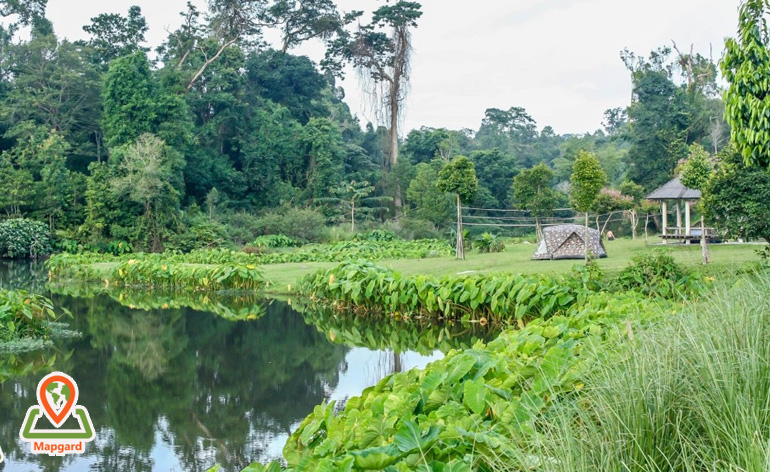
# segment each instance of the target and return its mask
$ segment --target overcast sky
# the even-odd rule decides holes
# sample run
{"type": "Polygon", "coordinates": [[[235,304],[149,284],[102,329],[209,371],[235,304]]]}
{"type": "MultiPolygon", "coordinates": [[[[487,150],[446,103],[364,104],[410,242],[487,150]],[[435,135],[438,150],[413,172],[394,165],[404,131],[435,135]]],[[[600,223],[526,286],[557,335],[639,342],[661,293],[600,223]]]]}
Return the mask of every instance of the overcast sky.
{"type": "MultiPolygon", "coordinates": [[[[690,44],[706,56],[712,48],[715,61],[721,57],[725,37],[734,35],[737,24],[738,0],[422,0],[424,14],[413,36],[414,51],[411,90],[404,125],[405,130],[426,126],[455,129],[478,128],[485,109],[492,107],[506,109],[512,106],[525,107],[541,127],[549,124],[560,134],[592,131],[600,127],[604,109],[629,105],[631,90],[630,77],[618,55],[624,47],[642,55],[674,40],[680,48],[689,49],[690,44]]],[[[187,0],[49,0],[48,14],[59,35],[72,39],[85,38],[82,27],[92,17],[104,12],[126,13],[130,5],[140,5],[150,27],[148,39],[153,47],[161,43],[169,30],[176,28],[187,0]]],[[[344,84],[348,103],[364,124],[375,118],[365,105],[355,75],[350,73],[344,84]]],[[[338,0],[342,10],[372,10],[384,2],[375,0],[338,0]]],[[[293,52],[306,54],[317,61],[323,56],[321,44],[309,44],[293,52]]],[[[205,0],[193,0],[202,8],[205,0]]]]}

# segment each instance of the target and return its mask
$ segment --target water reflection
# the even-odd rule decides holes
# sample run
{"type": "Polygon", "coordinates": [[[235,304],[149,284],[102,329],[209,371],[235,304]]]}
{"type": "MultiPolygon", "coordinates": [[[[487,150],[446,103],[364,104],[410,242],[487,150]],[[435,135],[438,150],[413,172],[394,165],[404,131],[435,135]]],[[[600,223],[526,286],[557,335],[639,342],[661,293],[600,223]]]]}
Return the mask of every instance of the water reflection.
{"type": "MultiPolygon", "coordinates": [[[[237,471],[254,461],[266,462],[278,457],[289,434],[315,406],[330,399],[344,401],[396,369],[419,368],[441,355],[423,351],[424,355],[402,351],[394,357],[393,351],[332,343],[323,332],[283,302],[262,303],[259,318],[239,321],[186,307],[159,309],[149,302],[144,310],[130,308],[136,300],[123,306],[118,294],[94,292],[76,298],[69,295],[52,295],[56,304],[73,311],[72,328],[84,333],[80,338],[59,340],[53,349],[13,357],[0,355],[0,371],[8,370],[7,380],[0,384],[0,444],[6,454],[6,463],[0,466],[0,471],[202,471],[220,462],[226,471],[237,471]],[[80,384],[80,404],[88,408],[97,431],[97,439],[88,445],[84,456],[59,458],[29,455],[29,445],[19,442],[18,431],[27,408],[36,402],[34,389],[42,376],[55,369],[71,374],[80,384]]],[[[43,292],[45,270],[24,271],[22,265],[16,265],[9,271],[0,269],[0,284],[43,292]]]]}

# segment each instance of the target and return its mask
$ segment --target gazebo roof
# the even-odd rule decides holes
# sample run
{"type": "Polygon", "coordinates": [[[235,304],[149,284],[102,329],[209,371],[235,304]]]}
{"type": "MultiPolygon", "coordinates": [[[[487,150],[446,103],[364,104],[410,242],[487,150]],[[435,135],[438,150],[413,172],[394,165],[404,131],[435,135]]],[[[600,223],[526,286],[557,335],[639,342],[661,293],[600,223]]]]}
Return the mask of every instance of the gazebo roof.
{"type": "Polygon", "coordinates": [[[701,192],[698,190],[688,188],[683,185],[678,177],[676,177],[648,195],[646,199],[655,200],[699,200],[701,197],[701,192]]]}

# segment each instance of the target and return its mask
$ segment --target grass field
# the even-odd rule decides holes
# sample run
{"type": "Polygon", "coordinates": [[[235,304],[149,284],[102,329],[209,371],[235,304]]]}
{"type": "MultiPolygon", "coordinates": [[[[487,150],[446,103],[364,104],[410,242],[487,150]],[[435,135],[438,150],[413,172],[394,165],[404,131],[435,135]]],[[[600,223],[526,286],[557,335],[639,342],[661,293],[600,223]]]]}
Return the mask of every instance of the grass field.
{"type": "MultiPolygon", "coordinates": [[[[530,260],[536,248],[534,244],[520,244],[508,245],[504,253],[478,254],[475,250],[468,252],[466,261],[460,261],[447,257],[422,259],[379,261],[378,264],[406,274],[416,274],[420,273],[438,275],[470,273],[558,273],[569,271],[572,266],[582,262],[578,260],[540,261],[530,260]]],[[[623,239],[604,242],[609,256],[599,260],[600,267],[607,272],[618,271],[627,266],[634,255],[655,250],[667,251],[680,262],[687,266],[701,266],[701,251],[699,245],[660,245],[660,238],[651,238],[648,246],[642,238],[637,240],[623,239]]],[[[335,267],[337,263],[289,263],[263,266],[266,278],[269,282],[267,293],[285,294],[290,284],[293,288],[302,277],[319,269],[335,267]]],[[[739,267],[748,262],[758,260],[755,250],[761,246],[754,244],[720,244],[710,246],[712,262],[705,272],[739,267]]]]}

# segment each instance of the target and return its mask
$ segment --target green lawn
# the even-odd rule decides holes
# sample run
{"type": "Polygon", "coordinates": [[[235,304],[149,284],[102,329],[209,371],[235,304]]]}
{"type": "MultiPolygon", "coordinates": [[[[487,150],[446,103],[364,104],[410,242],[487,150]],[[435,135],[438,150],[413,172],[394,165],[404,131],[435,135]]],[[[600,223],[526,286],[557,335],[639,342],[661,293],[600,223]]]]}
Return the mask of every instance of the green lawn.
{"type": "MultiPolygon", "coordinates": [[[[504,253],[480,254],[471,250],[467,255],[467,260],[461,261],[445,257],[414,260],[400,260],[380,261],[376,263],[406,274],[416,274],[421,273],[439,275],[449,274],[510,272],[517,273],[558,273],[568,271],[574,265],[582,262],[573,260],[547,261],[534,261],[530,259],[536,248],[534,244],[509,244],[504,253]]],[[[649,245],[645,245],[643,238],[636,241],[625,239],[604,242],[609,256],[599,260],[600,267],[608,272],[617,271],[628,265],[634,255],[654,250],[666,250],[680,262],[690,267],[701,266],[701,253],[699,245],[659,245],[660,239],[651,237],[649,245]]],[[[289,284],[294,288],[302,277],[318,269],[334,267],[337,263],[289,263],[291,264],[264,265],[266,279],[270,281],[269,293],[286,294],[289,284]]],[[[710,246],[712,262],[708,269],[709,272],[723,269],[738,268],[747,262],[758,260],[755,250],[761,246],[753,244],[721,244],[710,246]]]]}

